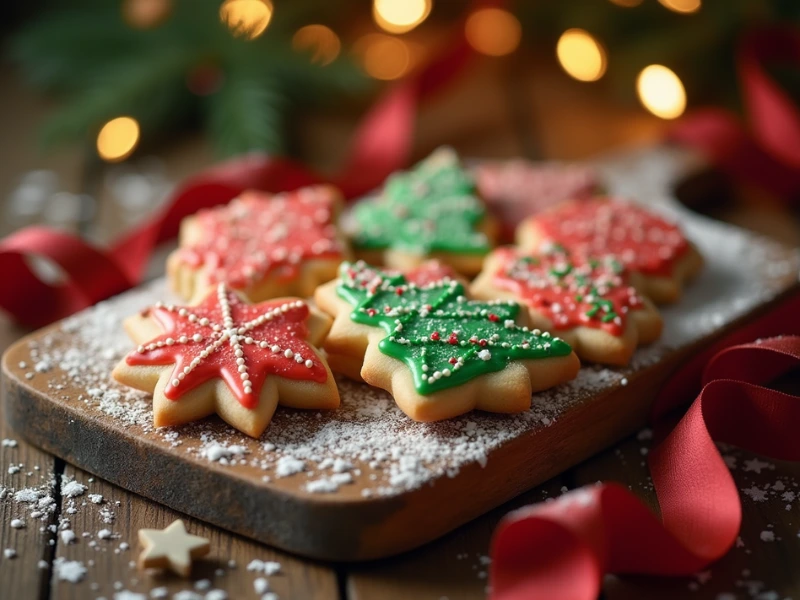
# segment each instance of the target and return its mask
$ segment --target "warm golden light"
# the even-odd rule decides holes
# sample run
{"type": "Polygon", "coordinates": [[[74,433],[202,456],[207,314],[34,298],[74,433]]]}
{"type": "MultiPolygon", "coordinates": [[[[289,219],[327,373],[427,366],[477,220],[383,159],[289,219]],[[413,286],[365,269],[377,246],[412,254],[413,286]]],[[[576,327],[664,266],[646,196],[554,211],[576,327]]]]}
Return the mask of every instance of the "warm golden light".
{"type": "Polygon", "coordinates": [[[339,39],[335,32],[326,26],[317,24],[311,24],[303,27],[296,32],[292,39],[292,46],[297,51],[308,51],[312,53],[311,61],[321,65],[327,65],[337,58],[341,49],[341,44],[339,39]]]}
{"type": "Polygon", "coordinates": [[[353,52],[360,57],[362,65],[367,74],[374,78],[382,80],[391,80],[399,78],[408,72],[411,66],[411,54],[408,44],[396,37],[384,34],[375,33],[364,35],[356,41],[353,47],[353,52]]]}
{"type": "Polygon", "coordinates": [[[650,65],[641,71],[637,79],[637,91],[640,101],[646,109],[655,115],[664,119],[673,119],[679,117],[684,111],[686,107],[686,96],[684,86],[676,74],[667,67],[660,65],[650,65]]]}
{"type": "Polygon", "coordinates": [[[257,38],[265,31],[272,17],[273,7],[270,0],[225,0],[220,7],[220,19],[231,31],[235,35],[250,40],[257,38]]]}
{"type": "Polygon", "coordinates": [[[465,34],[468,42],[478,52],[492,56],[500,56],[509,54],[517,48],[521,39],[521,26],[519,20],[508,11],[496,8],[485,8],[473,12],[468,18],[465,25],[465,34]]]}
{"type": "Polygon", "coordinates": [[[122,7],[123,18],[131,27],[139,29],[147,29],[155,27],[161,24],[169,15],[172,9],[171,0],[124,0],[122,7]]]}
{"type": "Polygon", "coordinates": [[[673,11],[686,14],[697,12],[701,7],[701,0],[659,0],[660,3],[667,8],[673,11]]]}
{"type": "Polygon", "coordinates": [[[130,117],[122,116],[111,120],[104,125],[97,136],[97,150],[100,158],[108,162],[119,162],[130,156],[137,146],[140,136],[140,127],[136,120],[130,117]]]}
{"type": "Polygon", "coordinates": [[[614,4],[619,6],[628,8],[635,7],[641,4],[643,0],[609,0],[614,4]]]}
{"type": "Polygon", "coordinates": [[[426,19],[431,10],[432,0],[373,0],[373,17],[377,25],[386,31],[392,33],[403,33],[412,30],[426,19]]]}
{"type": "Polygon", "coordinates": [[[569,29],[562,34],[557,43],[556,52],[558,60],[564,70],[572,77],[581,81],[595,81],[601,78],[606,71],[607,63],[605,50],[589,33],[581,29],[569,29]]]}

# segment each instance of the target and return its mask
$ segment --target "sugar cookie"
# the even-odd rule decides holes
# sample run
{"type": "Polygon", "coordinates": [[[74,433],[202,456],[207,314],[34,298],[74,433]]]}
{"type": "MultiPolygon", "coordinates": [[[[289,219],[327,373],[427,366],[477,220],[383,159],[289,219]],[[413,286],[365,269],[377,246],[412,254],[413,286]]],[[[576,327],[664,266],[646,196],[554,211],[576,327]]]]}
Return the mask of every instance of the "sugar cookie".
{"type": "Polygon", "coordinates": [[[487,299],[506,298],[527,305],[532,325],[560,336],[571,345],[582,360],[613,365],[626,365],[638,345],[653,342],[660,336],[663,325],[660,315],[650,300],[640,295],[630,283],[633,277],[618,260],[609,256],[598,259],[570,258],[566,253],[554,251],[537,255],[528,255],[509,248],[502,248],[494,251],[485,261],[483,271],[470,287],[474,297],[487,299]]]}
{"type": "Polygon", "coordinates": [[[330,325],[330,318],[310,310],[305,302],[296,298],[283,298],[252,305],[247,303],[224,284],[218,284],[198,305],[185,307],[159,304],[127,320],[125,324],[128,333],[139,346],[118,364],[111,375],[121,383],[153,394],[154,423],[156,427],[178,425],[203,418],[215,413],[235,428],[252,437],[258,437],[267,427],[278,404],[296,408],[331,409],[339,406],[338,389],[325,359],[314,346],[320,344],[330,325]]]}
{"type": "Polygon", "coordinates": [[[610,198],[596,198],[592,200],[566,203],[524,221],[517,230],[517,242],[523,250],[534,253],[545,251],[552,247],[562,247],[573,257],[615,256],[631,271],[641,276],[636,280],[639,291],[657,303],[675,302],[680,298],[683,286],[697,275],[703,266],[702,258],[694,246],[686,239],[678,226],[638,205],[610,198]]]}
{"type": "Polygon", "coordinates": [[[341,325],[343,313],[355,326],[332,328],[325,350],[349,358],[351,370],[362,360],[360,375],[368,384],[388,390],[400,408],[415,421],[434,421],[453,417],[475,409],[505,413],[525,411],[530,407],[531,393],[552,387],[577,376],[579,362],[569,345],[561,339],[521,325],[525,315],[517,303],[506,301],[477,302],[466,299],[463,284],[447,277],[418,286],[402,275],[387,275],[363,263],[345,264],[341,268],[338,284],[322,286],[315,297],[321,308],[331,311],[341,325]]]}
{"type": "Polygon", "coordinates": [[[494,246],[497,224],[477,195],[474,181],[470,173],[461,166],[457,155],[451,148],[440,148],[410,171],[392,174],[378,195],[364,199],[355,205],[349,219],[349,231],[357,256],[367,262],[407,271],[429,258],[438,259],[464,274],[473,275],[480,271],[483,256],[494,246]]]}
{"type": "Polygon", "coordinates": [[[196,302],[219,282],[242,293],[253,302],[284,296],[310,296],[318,285],[335,278],[339,263],[350,255],[347,244],[337,229],[336,221],[341,203],[341,194],[332,186],[311,186],[292,192],[273,195],[255,191],[246,192],[226,205],[200,211],[184,220],[181,225],[179,247],[170,256],[167,263],[168,276],[173,290],[190,302],[196,302]]]}

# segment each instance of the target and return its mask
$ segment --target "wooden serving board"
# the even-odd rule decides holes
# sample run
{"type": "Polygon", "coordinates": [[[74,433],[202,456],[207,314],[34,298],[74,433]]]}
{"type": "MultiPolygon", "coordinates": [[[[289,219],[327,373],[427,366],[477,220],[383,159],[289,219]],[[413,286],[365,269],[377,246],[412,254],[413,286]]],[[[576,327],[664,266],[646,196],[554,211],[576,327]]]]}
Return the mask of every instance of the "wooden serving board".
{"type": "Polygon", "coordinates": [[[248,439],[215,417],[183,428],[153,429],[147,395],[122,388],[109,379],[110,368],[132,347],[121,328],[121,319],[159,300],[170,300],[163,279],[127,293],[18,341],[3,357],[6,415],[13,427],[34,444],[117,485],[224,528],[298,554],[330,560],[364,560],[392,555],[428,542],[572,466],[641,427],[662,384],[682,362],[728,332],[798,292],[800,261],[796,252],[725,225],[706,220],[676,208],[664,190],[675,161],[664,156],[638,154],[600,163],[608,186],[672,212],[707,259],[707,266],[678,305],[664,309],[665,333],[660,341],[637,352],[630,367],[619,369],[585,366],[575,381],[535,396],[530,411],[520,415],[494,415],[476,412],[449,421],[431,424],[414,423],[401,413],[386,392],[341,379],[342,408],[327,413],[280,408],[261,440],[248,439]]]}

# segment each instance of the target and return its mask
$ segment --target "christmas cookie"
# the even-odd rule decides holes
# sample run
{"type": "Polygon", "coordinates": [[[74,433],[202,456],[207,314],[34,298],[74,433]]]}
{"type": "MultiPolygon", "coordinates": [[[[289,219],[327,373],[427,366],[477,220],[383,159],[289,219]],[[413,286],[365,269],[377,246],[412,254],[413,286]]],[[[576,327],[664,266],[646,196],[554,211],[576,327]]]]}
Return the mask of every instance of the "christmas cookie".
{"type": "Polygon", "coordinates": [[[561,337],[571,345],[582,360],[614,365],[626,365],[638,345],[653,342],[660,336],[663,324],[660,315],[650,300],[641,296],[631,284],[632,276],[618,260],[608,256],[600,259],[584,258],[571,258],[563,252],[554,251],[538,255],[526,255],[508,247],[494,251],[486,260],[483,271],[470,288],[475,297],[488,299],[505,298],[517,301],[528,307],[531,324],[561,337]]]}
{"type": "Polygon", "coordinates": [[[357,256],[372,264],[380,264],[407,271],[429,258],[438,259],[464,274],[475,275],[480,269],[483,257],[493,246],[496,236],[496,223],[477,194],[473,178],[461,165],[455,152],[448,148],[440,148],[410,171],[392,175],[378,195],[362,200],[353,208],[350,221],[350,233],[357,256]]]}
{"type": "Polygon", "coordinates": [[[268,425],[278,403],[295,408],[331,409],[339,406],[338,389],[325,359],[315,347],[324,337],[330,325],[328,317],[311,311],[305,302],[296,298],[284,298],[251,305],[224,284],[217,284],[198,305],[185,307],[159,304],[127,320],[125,324],[128,333],[139,346],[118,364],[112,375],[118,382],[153,394],[154,422],[156,427],[179,425],[217,413],[224,420],[247,435],[258,437],[268,425]]]}
{"type": "Polygon", "coordinates": [[[553,248],[563,248],[573,257],[591,257],[614,256],[633,273],[637,274],[636,285],[641,293],[658,303],[676,302],[681,295],[683,285],[697,275],[702,267],[702,259],[698,251],[685,237],[677,225],[637,205],[609,198],[597,198],[587,201],[566,203],[524,221],[517,230],[517,241],[524,251],[536,253],[553,248]]]}
{"type": "Polygon", "coordinates": [[[168,277],[174,290],[190,302],[195,302],[219,282],[241,292],[253,302],[284,296],[310,296],[318,285],[336,277],[338,264],[348,256],[347,246],[337,230],[336,220],[341,202],[340,192],[330,186],[313,186],[286,193],[274,195],[253,191],[246,192],[226,205],[200,211],[182,222],[178,249],[170,255],[167,264],[168,277]]]}
{"type": "Polygon", "coordinates": [[[502,224],[502,236],[505,241],[511,241],[516,227],[522,220],[567,200],[583,200],[592,197],[600,188],[598,176],[594,169],[588,166],[579,164],[565,164],[554,162],[533,162],[521,159],[504,161],[482,161],[474,167],[473,171],[480,194],[494,214],[498,216],[502,224]]]}
{"type": "Polygon", "coordinates": [[[386,278],[395,279],[405,277],[406,282],[421,286],[430,285],[445,279],[460,280],[453,269],[437,261],[431,260],[403,273],[397,270],[373,268],[362,261],[352,264],[343,264],[341,268],[341,279],[331,281],[318,288],[314,297],[316,304],[325,312],[335,317],[324,346],[329,364],[334,371],[341,373],[357,381],[362,381],[361,372],[369,334],[380,335],[371,325],[362,324],[349,317],[353,307],[361,299],[361,295],[348,293],[349,288],[359,287],[366,291],[375,288],[386,278]]]}
{"type": "Polygon", "coordinates": [[[341,324],[343,313],[354,326],[333,329],[325,345],[332,351],[351,358],[353,368],[362,360],[361,376],[368,384],[388,390],[405,414],[418,421],[434,421],[453,417],[475,409],[504,413],[520,412],[530,408],[531,393],[552,387],[577,376],[579,362],[569,345],[558,337],[522,326],[525,315],[517,303],[506,301],[479,302],[467,300],[462,283],[448,277],[418,285],[403,276],[383,273],[362,263],[342,265],[339,283],[325,285],[316,296],[319,305],[330,310],[341,324]]]}

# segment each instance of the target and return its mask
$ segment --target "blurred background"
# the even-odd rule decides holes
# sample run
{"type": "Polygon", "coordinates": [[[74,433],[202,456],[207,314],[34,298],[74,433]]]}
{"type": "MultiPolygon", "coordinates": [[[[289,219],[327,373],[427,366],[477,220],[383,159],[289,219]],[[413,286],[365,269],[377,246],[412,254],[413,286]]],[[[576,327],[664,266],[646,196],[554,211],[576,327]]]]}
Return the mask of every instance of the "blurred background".
{"type": "Polygon", "coordinates": [[[800,47],[794,27],[800,20],[800,3],[793,0],[567,0],[563,1],[345,0],[32,0],[4,5],[0,106],[0,236],[32,223],[48,223],[105,244],[159,207],[177,182],[221,159],[254,150],[290,156],[323,172],[333,172],[342,164],[358,122],[387,90],[417,76],[426,64],[464,44],[472,56],[435,96],[421,103],[414,134],[413,159],[446,142],[468,157],[577,161],[621,147],[663,143],[670,138],[704,152],[706,169],[680,187],[680,198],[692,208],[773,236],[791,245],[800,245],[797,204],[800,176],[800,118],[795,114],[800,92],[800,47]],[[752,101],[760,92],[777,94],[779,112],[755,107],[752,101]],[[765,145],[753,131],[757,123],[787,140],[765,145]]]}

